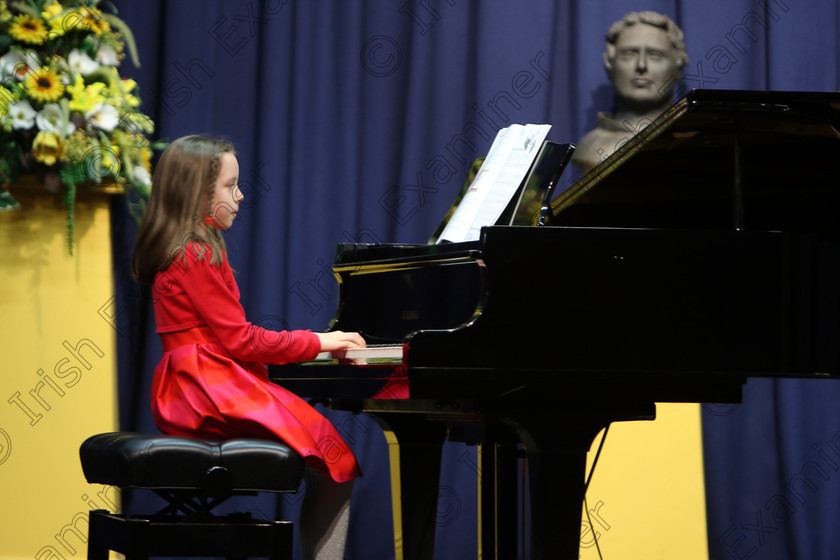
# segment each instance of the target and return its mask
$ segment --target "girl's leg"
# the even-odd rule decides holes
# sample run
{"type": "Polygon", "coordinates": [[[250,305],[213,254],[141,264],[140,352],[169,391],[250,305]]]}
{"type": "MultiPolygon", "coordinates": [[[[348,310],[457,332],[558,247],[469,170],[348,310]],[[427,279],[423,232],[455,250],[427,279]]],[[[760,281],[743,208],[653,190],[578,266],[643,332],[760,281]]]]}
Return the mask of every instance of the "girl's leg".
{"type": "Polygon", "coordinates": [[[306,489],[299,522],[303,556],[304,560],[343,560],[344,550],[349,522],[350,502],[354,482],[336,483],[326,473],[322,474],[307,466],[305,475],[306,489]]]}

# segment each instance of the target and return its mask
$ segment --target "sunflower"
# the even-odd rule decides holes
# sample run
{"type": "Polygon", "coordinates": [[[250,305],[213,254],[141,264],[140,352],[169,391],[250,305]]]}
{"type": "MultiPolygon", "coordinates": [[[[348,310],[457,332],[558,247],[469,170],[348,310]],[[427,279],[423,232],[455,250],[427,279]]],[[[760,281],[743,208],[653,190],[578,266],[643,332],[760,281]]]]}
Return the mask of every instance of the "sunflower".
{"type": "Polygon", "coordinates": [[[100,35],[111,30],[109,23],[103,19],[101,11],[96,8],[90,7],[85,7],[83,18],[79,23],[82,29],[90,30],[97,35],[100,35]]]}
{"type": "Polygon", "coordinates": [[[29,96],[34,99],[44,103],[56,101],[64,92],[64,86],[61,81],[60,77],[55,70],[42,67],[30,73],[25,80],[25,85],[29,96]]]}
{"type": "Polygon", "coordinates": [[[9,34],[15,39],[23,42],[37,45],[42,44],[47,34],[46,28],[41,20],[30,15],[26,14],[21,14],[14,17],[9,25],[9,34]]]}

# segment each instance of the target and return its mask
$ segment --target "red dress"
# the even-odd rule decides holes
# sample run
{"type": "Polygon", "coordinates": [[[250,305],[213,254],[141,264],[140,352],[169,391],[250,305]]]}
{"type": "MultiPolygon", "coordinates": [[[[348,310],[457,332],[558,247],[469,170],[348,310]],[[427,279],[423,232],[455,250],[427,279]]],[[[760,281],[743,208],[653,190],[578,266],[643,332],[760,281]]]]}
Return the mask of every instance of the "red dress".
{"type": "Polygon", "coordinates": [[[205,246],[204,258],[198,259],[199,244],[192,244],[187,251],[187,264],[177,257],[166,270],[156,275],[153,291],[157,332],[161,338],[164,354],[155,371],[152,389],[152,409],[156,425],[164,433],[206,438],[256,437],[282,440],[305,458],[309,464],[340,483],[361,475],[353,453],[329,421],[302,399],[268,380],[266,363],[282,364],[313,359],[321,349],[318,337],[308,330],[270,331],[249,323],[239,300],[239,291],[226,257],[219,266],[210,263],[211,249],[205,246]]]}

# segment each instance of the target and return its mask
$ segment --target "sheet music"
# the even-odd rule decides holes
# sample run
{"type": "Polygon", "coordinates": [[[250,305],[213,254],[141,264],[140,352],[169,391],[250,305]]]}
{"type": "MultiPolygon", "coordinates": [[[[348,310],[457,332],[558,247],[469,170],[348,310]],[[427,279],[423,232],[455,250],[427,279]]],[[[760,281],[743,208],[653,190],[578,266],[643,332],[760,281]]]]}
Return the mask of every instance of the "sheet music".
{"type": "Polygon", "coordinates": [[[523,125],[515,124],[499,131],[477,175],[449,222],[441,233],[438,243],[442,241],[456,242],[478,240],[481,227],[494,224],[518,189],[539,151],[550,129],[550,125],[544,124],[539,125],[531,124],[523,125]]]}

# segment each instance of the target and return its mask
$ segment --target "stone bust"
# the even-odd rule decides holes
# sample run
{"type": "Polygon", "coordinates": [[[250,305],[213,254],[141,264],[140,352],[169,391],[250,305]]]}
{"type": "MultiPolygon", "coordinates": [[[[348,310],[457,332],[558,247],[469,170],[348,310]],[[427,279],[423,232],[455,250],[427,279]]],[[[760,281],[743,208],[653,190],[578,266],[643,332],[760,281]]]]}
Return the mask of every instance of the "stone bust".
{"type": "Polygon", "coordinates": [[[588,133],[578,142],[573,161],[584,173],[605,159],[672,105],[674,88],[682,75],[682,70],[688,63],[682,32],[669,17],[655,12],[644,11],[629,13],[611,26],[606,36],[606,49],[603,55],[603,62],[615,96],[615,114],[599,113],[597,117],[597,127],[588,133]]]}

